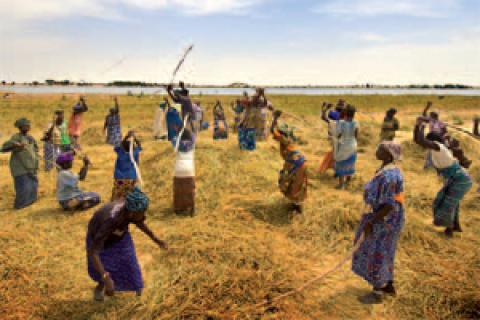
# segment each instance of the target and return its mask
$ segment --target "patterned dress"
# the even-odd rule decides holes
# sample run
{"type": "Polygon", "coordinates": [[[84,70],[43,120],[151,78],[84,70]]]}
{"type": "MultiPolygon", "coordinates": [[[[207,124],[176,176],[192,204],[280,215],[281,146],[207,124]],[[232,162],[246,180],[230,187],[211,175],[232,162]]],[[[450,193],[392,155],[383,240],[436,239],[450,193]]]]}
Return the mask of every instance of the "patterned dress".
{"type": "Polygon", "coordinates": [[[294,144],[289,143],[278,131],[274,131],[274,139],[280,142],[280,153],[285,162],[283,168],[280,172],[278,182],[280,190],[287,198],[296,204],[302,204],[307,196],[307,176],[306,161],[304,156],[299,151],[295,150],[294,144]]]}
{"type": "Polygon", "coordinates": [[[403,191],[403,177],[400,170],[393,166],[389,166],[378,172],[374,178],[365,186],[364,201],[372,210],[364,215],[361,220],[360,225],[356,233],[356,241],[358,241],[362,233],[367,222],[372,221],[372,231],[371,236],[367,237],[353,256],[352,267],[353,272],[363,278],[376,288],[381,288],[394,278],[394,264],[397,242],[404,224],[403,191]],[[389,205],[393,206],[393,210],[385,217],[383,221],[373,221],[374,215],[385,205],[389,205]]]}
{"type": "Polygon", "coordinates": [[[357,121],[346,121],[342,120],[337,123],[336,130],[337,137],[339,137],[336,142],[337,146],[335,152],[335,172],[338,177],[347,176],[353,176],[356,170],[357,150],[357,141],[355,136],[355,132],[359,126],[357,121]]]}
{"type": "Polygon", "coordinates": [[[238,136],[239,146],[241,150],[245,150],[252,151],[256,149],[256,139],[257,139],[255,123],[256,116],[255,109],[249,102],[245,107],[244,117],[242,125],[238,129],[238,136]]]}

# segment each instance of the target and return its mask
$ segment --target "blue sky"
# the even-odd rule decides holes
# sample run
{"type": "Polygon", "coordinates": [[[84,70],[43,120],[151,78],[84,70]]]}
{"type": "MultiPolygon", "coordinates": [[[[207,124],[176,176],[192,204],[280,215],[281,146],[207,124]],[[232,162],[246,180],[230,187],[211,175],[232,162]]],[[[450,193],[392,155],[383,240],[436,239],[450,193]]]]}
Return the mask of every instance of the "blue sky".
{"type": "Polygon", "coordinates": [[[163,82],[169,80],[172,71],[183,49],[191,43],[195,44],[195,49],[179,75],[187,81],[195,83],[227,84],[233,82],[246,82],[258,84],[356,84],[365,82],[383,84],[434,83],[456,82],[480,85],[480,1],[474,0],[215,0],[0,0],[0,78],[21,81],[42,80],[49,78],[94,81],[107,81],[122,79],[163,82]]]}

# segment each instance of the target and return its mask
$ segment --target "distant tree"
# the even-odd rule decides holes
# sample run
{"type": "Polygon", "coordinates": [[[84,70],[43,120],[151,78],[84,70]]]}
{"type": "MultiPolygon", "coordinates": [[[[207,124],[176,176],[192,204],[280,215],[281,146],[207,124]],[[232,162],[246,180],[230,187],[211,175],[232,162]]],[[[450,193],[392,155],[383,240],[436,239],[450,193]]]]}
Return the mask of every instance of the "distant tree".
{"type": "Polygon", "coordinates": [[[47,79],[46,81],[45,79],[45,83],[48,85],[54,85],[55,84],[55,80],[51,79],[47,79]]]}

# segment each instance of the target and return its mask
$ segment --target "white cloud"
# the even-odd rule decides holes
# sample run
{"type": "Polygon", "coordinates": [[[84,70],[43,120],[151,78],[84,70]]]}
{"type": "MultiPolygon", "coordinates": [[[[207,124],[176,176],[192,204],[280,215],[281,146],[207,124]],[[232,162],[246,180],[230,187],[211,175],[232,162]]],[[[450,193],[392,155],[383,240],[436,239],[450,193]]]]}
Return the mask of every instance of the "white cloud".
{"type": "Polygon", "coordinates": [[[400,15],[422,17],[433,17],[437,18],[447,16],[453,10],[457,9],[460,5],[460,0],[330,0],[325,3],[319,5],[314,8],[315,12],[335,15],[340,16],[368,16],[391,15],[400,15]]]}
{"type": "Polygon", "coordinates": [[[251,7],[265,1],[263,0],[13,0],[0,0],[0,19],[7,19],[11,21],[40,20],[60,18],[75,16],[84,16],[105,19],[116,19],[122,17],[118,6],[124,6],[137,8],[147,10],[161,10],[166,9],[178,11],[184,14],[191,15],[204,15],[220,13],[243,13],[251,7]]]}
{"type": "Polygon", "coordinates": [[[385,36],[375,33],[368,32],[366,33],[362,33],[358,35],[358,39],[365,42],[383,42],[387,41],[387,38],[385,36]]]}

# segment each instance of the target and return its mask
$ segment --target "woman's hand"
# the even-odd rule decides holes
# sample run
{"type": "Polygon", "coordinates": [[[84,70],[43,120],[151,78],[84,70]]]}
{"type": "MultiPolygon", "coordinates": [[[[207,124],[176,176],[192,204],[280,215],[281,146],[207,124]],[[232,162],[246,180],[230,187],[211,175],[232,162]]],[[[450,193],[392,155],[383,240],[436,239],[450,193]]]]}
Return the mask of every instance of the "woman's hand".
{"type": "Polygon", "coordinates": [[[157,240],[157,243],[160,248],[164,250],[168,250],[168,246],[166,242],[162,240],[157,240]]]}
{"type": "Polygon", "coordinates": [[[105,290],[105,294],[108,296],[113,296],[114,294],[114,283],[110,276],[111,275],[107,273],[104,277],[105,290]]]}
{"type": "Polygon", "coordinates": [[[24,144],[19,142],[15,142],[13,145],[14,149],[17,150],[22,150],[26,147],[25,146],[24,144]]]}

